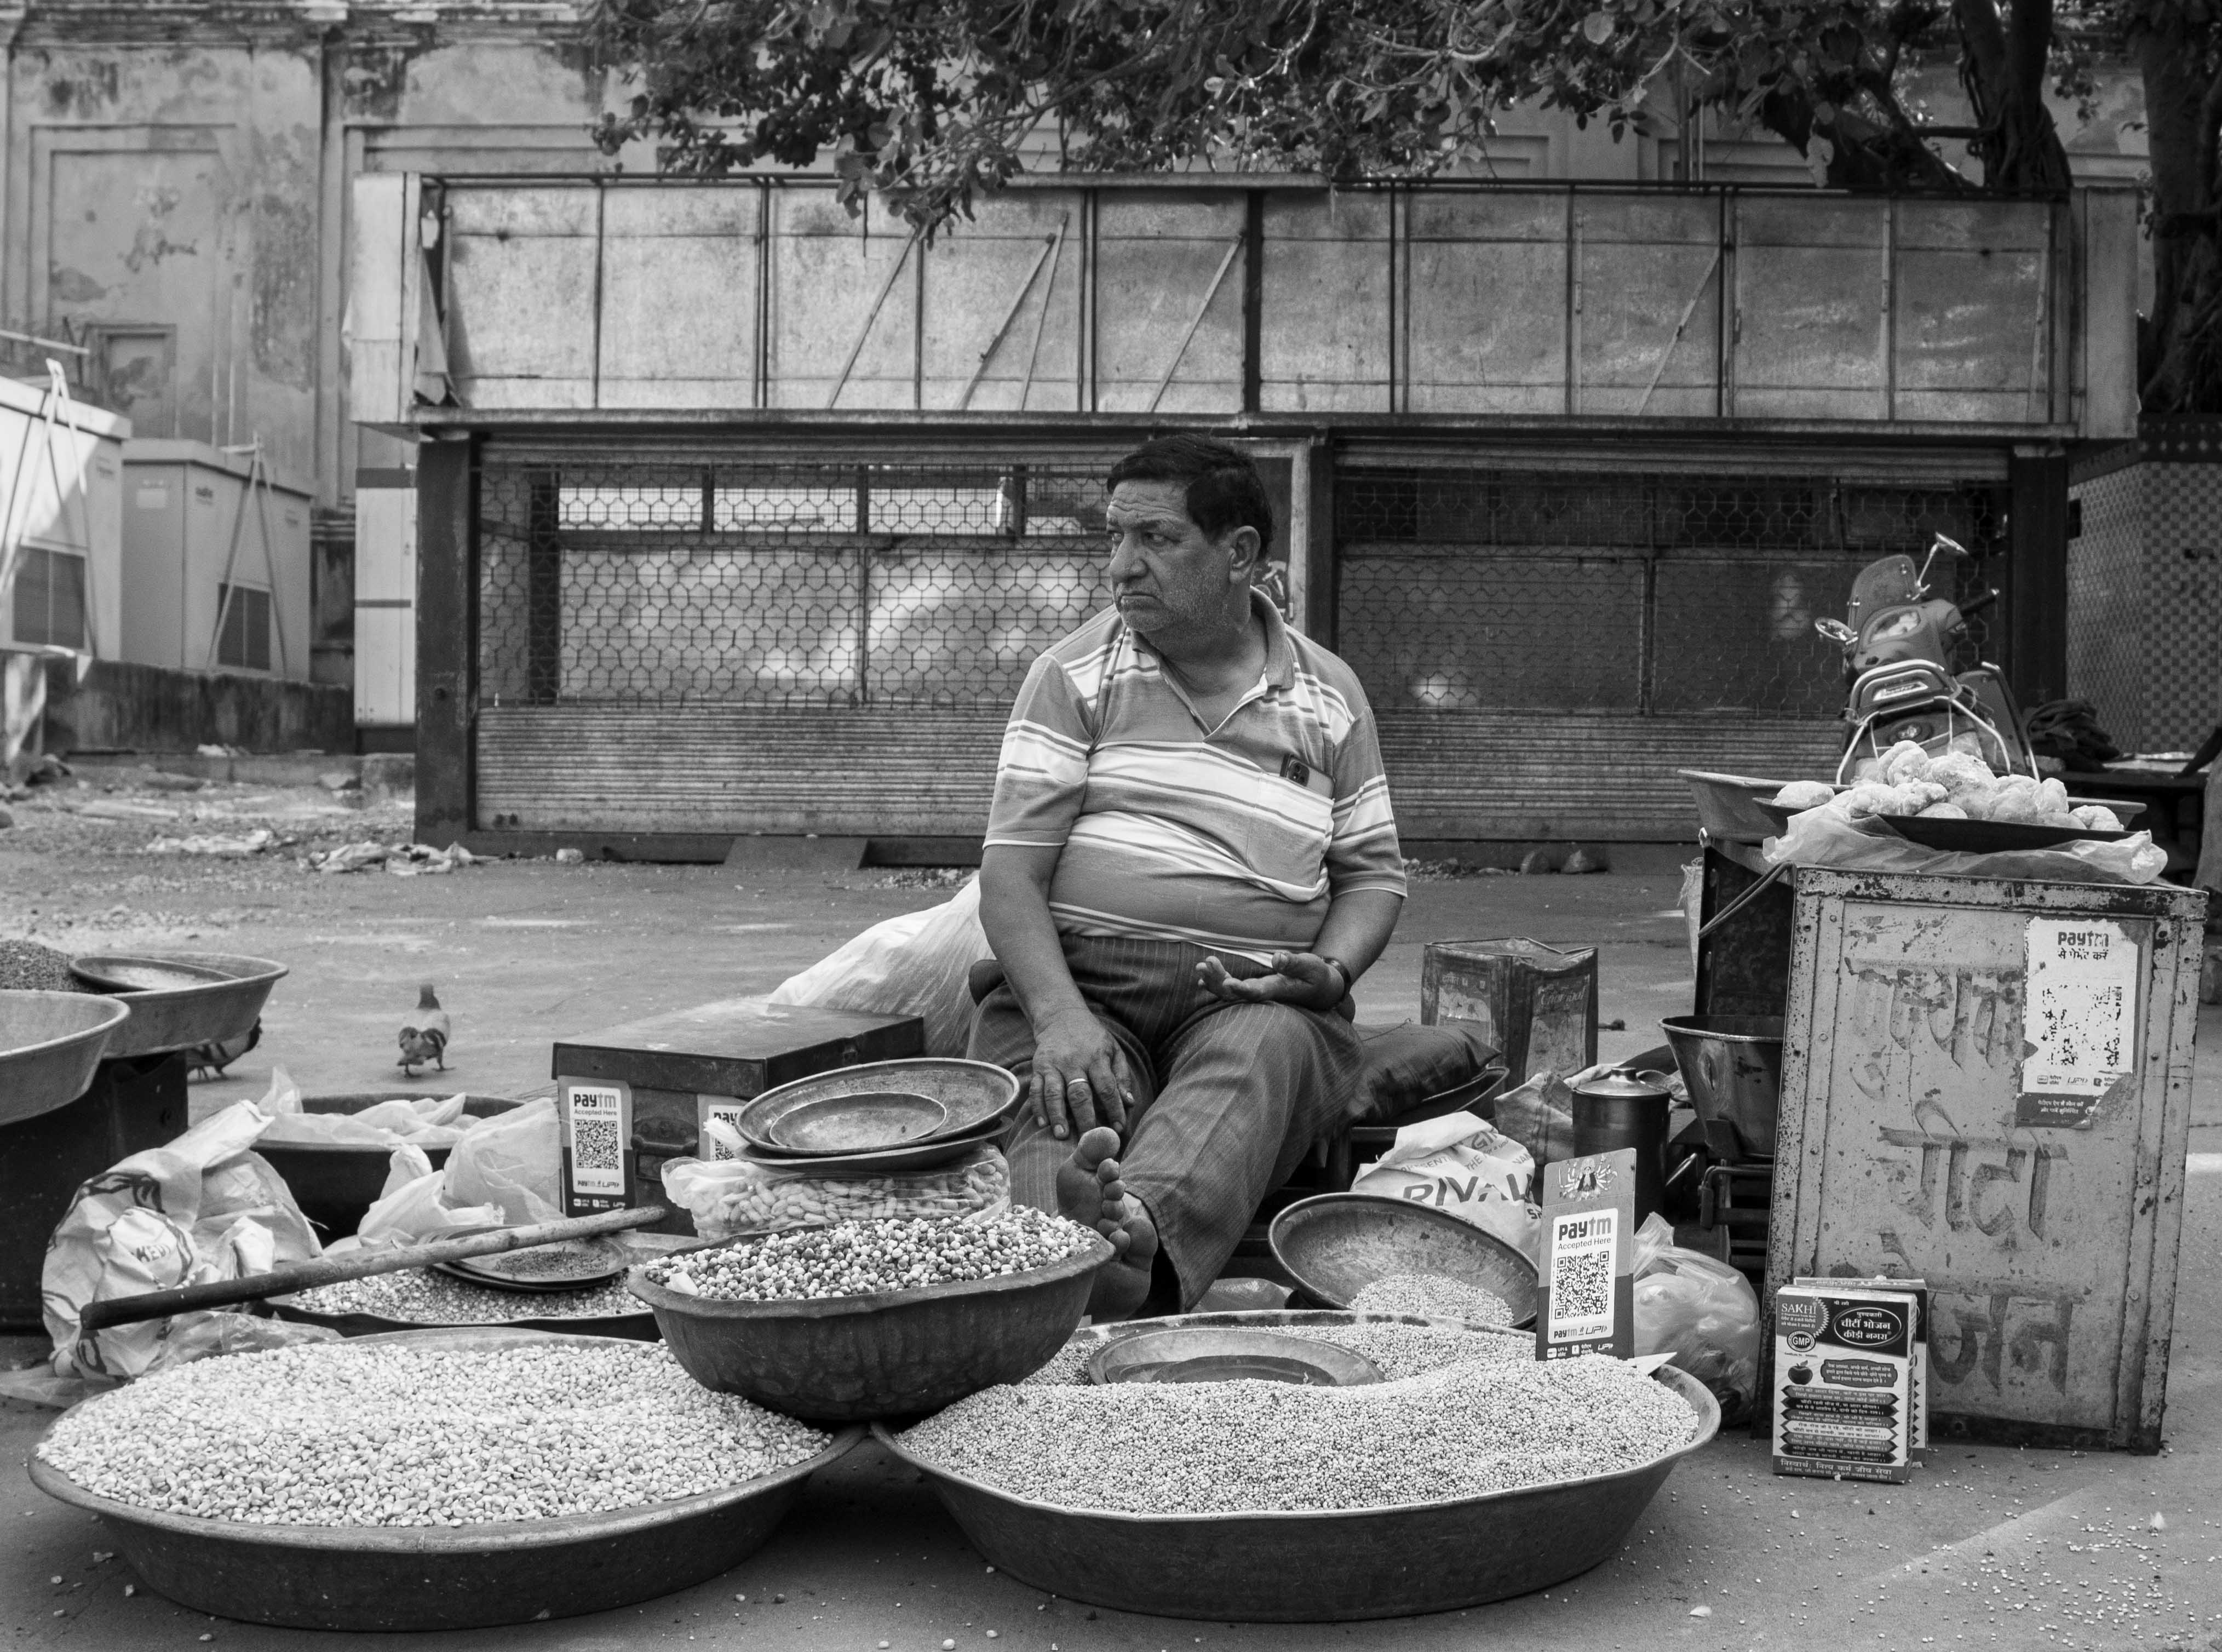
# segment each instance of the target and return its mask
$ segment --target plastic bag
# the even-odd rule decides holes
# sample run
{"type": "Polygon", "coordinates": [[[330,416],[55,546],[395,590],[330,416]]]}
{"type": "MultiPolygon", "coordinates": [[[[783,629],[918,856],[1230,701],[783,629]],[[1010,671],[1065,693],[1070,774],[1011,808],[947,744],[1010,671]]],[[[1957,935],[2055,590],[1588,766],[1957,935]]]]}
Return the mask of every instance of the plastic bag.
{"type": "Polygon", "coordinates": [[[1753,1286],[1741,1272],[1714,1258],[1674,1245],[1672,1226],[1655,1211],[1637,1229],[1633,1272],[1636,1354],[1668,1354],[1676,1366],[1706,1385],[1730,1410],[1749,1406],[1757,1391],[1761,1309],[1753,1286]]]}
{"type": "Polygon", "coordinates": [[[448,1202],[445,1173],[432,1170],[422,1148],[405,1143],[392,1152],[387,1178],[380,1196],[366,1211],[354,1236],[339,1241],[331,1247],[335,1252],[393,1247],[424,1242],[458,1228],[505,1225],[504,1209],[498,1204],[456,1206],[448,1202]]]}
{"type": "Polygon", "coordinates": [[[242,1101],[201,1121],[172,1143],[129,1156],[80,1186],[50,1241],[41,1276],[45,1326],[55,1347],[53,1371],[60,1377],[134,1378],[210,1351],[209,1341],[229,1333],[202,1322],[218,1316],[199,1312],[108,1329],[86,1339],[78,1331],[85,1304],[186,1284],[220,1280],[321,1254],[321,1247],[281,1177],[249,1147],[267,1128],[270,1115],[242,1101]]]}
{"type": "Polygon", "coordinates": [[[1536,1163],[1526,1149],[1484,1119],[1468,1113],[1456,1112],[1398,1129],[1395,1143],[1378,1162],[1361,1167],[1352,1185],[1352,1192],[1408,1200],[1440,1209],[1512,1245],[1531,1258],[1537,1256],[1541,1211],[1528,1201],[1536,1163]]]}
{"type": "Polygon", "coordinates": [[[952,899],[939,906],[899,916],[869,928],[819,962],[780,984],[768,997],[774,1003],[920,1016],[924,1020],[925,1054],[935,1057],[963,1057],[966,1050],[974,1008],[966,976],[973,964],[992,954],[979,919],[979,881],[976,874],[952,899]]]}
{"type": "MultiPolygon", "coordinates": [[[[998,1148],[982,1145],[963,1159],[932,1168],[868,1175],[815,1173],[746,1159],[724,1159],[707,1162],[690,1157],[668,1160],[662,1174],[666,1197],[692,1216],[698,1235],[712,1241],[851,1219],[945,1218],[1003,1209],[1008,1204],[1008,1165],[998,1148]]],[[[724,1129],[721,1121],[712,1121],[710,1132],[724,1129]]]]}
{"type": "Polygon", "coordinates": [[[480,1123],[457,1141],[445,1166],[443,1196],[449,1207],[499,1206],[504,1225],[522,1226],[562,1219],[561,1130],[553,1098],[543,1098],[480,1123]]]}
{"type": "Polygon", "coordinates": [[[1573,1156],[1572,1092],[1566,1079],[1552,1071],[1541,1070],[1532,1074],[1526,1084],[1500,1094],[1494,1102],[1494,1119],[1497,1129],[1525,1150],[1538,1166],[1573,1156]]]}
{"type": "Polygon", "coordinates": [[[2139,832],[2118,840],[2077,839],[2052,849],[1969,853],[1938,851],[1910,842],[1873,817],[1853,821],[1828,808],[1814,808],[1792,815],[1783,835],[1766,840],[1762,854],[1770,865],[1791,864],[1861,870],[2043,881],[2144,884],[2157,880],[2167,864],[2166,851],[2153,844],[2149,832],[2139,832]]]}
{"type": "Polygon", "coordinates": [[[424,1146],[450,1146],[481,1121],[463,1113],[467,1096],[392,1098],[355,1114],[306,1112],[298,1089],[283,1067],[273,1068],[270,1088],[258,1105],[273,1121],[261,1139],[266,1144],[347,1144],[389,1146],[408,1140],[424,1146]]]}

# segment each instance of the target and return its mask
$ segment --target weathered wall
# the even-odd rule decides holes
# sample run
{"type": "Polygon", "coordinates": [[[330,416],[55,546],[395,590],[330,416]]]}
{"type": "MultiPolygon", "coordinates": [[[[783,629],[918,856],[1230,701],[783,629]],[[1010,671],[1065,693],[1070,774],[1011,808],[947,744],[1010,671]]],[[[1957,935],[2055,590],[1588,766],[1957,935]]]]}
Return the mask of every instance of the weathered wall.
{"type": "Polygon", "coordinates": [[[190,751],[208,742],[260,752],[299,751],[351,752],[355,744],[352,697],[348,689],[334,685],[277,681],[267,676],[185,671],[110,661],[96,661],[81,682],[66,660],[49,663],[44,749],[64,755],[74,751],[190,751]]]}
{"type": "Polygon", "coordinates": [[[91,375],[141,434],[236,445],[262,439],[276,473],[333,506],[349,495],[358,442],[342,414],[347,178],[360,171],[585,171],[605,166],[587,135],[601,107],[601,80],[558,35],[569,6],[248,0],[222,5],[56,3],[0,13],[0,37],[12,35],[5,80],[4,171],[0,171],[0,316],[28,331],[91,330],[91,375]]]}

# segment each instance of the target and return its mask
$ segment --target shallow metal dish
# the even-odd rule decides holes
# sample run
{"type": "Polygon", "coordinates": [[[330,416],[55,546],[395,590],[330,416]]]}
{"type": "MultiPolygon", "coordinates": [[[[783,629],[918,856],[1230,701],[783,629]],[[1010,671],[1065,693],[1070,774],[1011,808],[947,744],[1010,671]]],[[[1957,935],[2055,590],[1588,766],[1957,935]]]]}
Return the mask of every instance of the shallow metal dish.
{"type": "Polygon", "coordinates": [[[1324,1194],[1297,1202],[1276,1215],[1267,1234],[1274,1255],[1310,1299],[1344,1310],[1366,1285],[1391,1274],[1434,1274],[1447,1276],[1494,1293],[1511,1310],[1513,1327],[1532,1325],[1536,1310],[1537,1274],[1535,1265],[1518,1250],[1469,1223],[1428,1206],[1364,1194],[1324,1194]]]}
{"type": "MultiPolygon", "coordinates": [[[[623,1247],[606,1239],[588,1237],[554,1246],[466,1259],[435,1266],[469,1282],[524,1294],[587,1289],[612,1281],[625,1272],[634,1259],[623,1247]],[[576,1266],[550,1273],[524,1272],[520,1263],[545,1251],[577,1253],[576,1266]]],[[[491,1230],[463,1229],[453,1236],[461,1237],[471,1232],[491,1230]]]]}
{"type": "Polygon", "coordinates": [[[98,1063],[106,1057],[116,1034],[129,1024],[134,1010],[122,1000],[82,993],[28,989],[0,989],[0,1127],[51,1112],[76,1100],[91,1087],[98,1063]]]}
{"type": "MultiPolygon", "coordinates": [[[[34,1456],[29,1474],[42,1492],[101,1517],[127,1562],[147,1585],[194,1611],[286,1627],[361,1630],[435,1630],[493,1626],[599,1611],[662,1596],[720,1575],[760,1547],[794,1502],[808,1476],[844,1455],[863,1435],[851,1429],[808,1460],[745,1484],[670,1502],[604,1513],[452,1528],[264,1526],[145,1510],[94,1495],[34,1456]]],[[[594,1344],[593,1336],[486,1329],[413,1331],[391,1339],[421,1347],[496,1347],[523,1341],[594,1344]]]]}
{"type": "Polygon", "coordinates": [[[750,1146],[744,1155],[753,1161],[791,1171],[799,1170],[813,1174],[889,1171],[933,1167],[962,1159],[979,1146],[997,1141],[1007,1127],[1001,1120],[989,1118],[959,1135],[937,1135],[910,1144],[869,1152],[802,1157],[750,1146]]]}
{"type": "Polygon", "coordinates": [[[1700,825],[1713,839],[1755,845],[1775,834],[1776,826],[1761,806],[1764,800],[1771,799],[1787,782],[1709,771],[1679,769],[1675,772],[1690,785],[1700,825]]]}
{"type": "MultiPolygon", "coordinates": [[[[681,1366],[701,1385],[807,1421],[833,1423],[931,1412],[986,1387],[1029,1376],[1056,1354],[1083,1318],[1095,1272],[1115,1254],[1108,1241],[1090,1232],[1086,1247],[1048,1266],[996,1278],[851,1297],[765,1302],[721,1301],[680,1293],[654,1284],[637,1267],[628,1288],[654,1310],[658,1326],[681,1366]]],[[[763,1241],[744,1238],[735,1247],[763,1241]]]]}
{"type": "Polygon", "coordinates": [[[765,1133],[773,1145],[786,1153],[813,1158],[882,1151],[918,1142],[938,1132],[947,1118],[947,1107],[933,1098],[909,1091],[879,1090],[819,1098],[787,1109],[770,1122],[765,1133]]]}
{"type": "Polygon", "coordinates": [[[530,1312],[530,1297],[519,1295],[519,1317],[507,1321],[442,1326],[360,1312],[332,1315],[299,1307],[298,1296],[276,1297],[267,1299],[267,1304],[279,1318],[332,1329],[348,1339],[439,1329],[537,1331],[546,1334],[647,1341],[662,1340],[652,1313],[644,1307],[635,1312],[595,1316],[533,1316],[530,1312]]]}
{"type": "Polygon", "coordinates": [[[794,1150],[782,1147],[773,1134],[781,1118],[799,1107],[828,1099],[876,1092],[899,1091],[920,1095],[944,1105],[945,1120],[930,1135],[903,1146],[907,1149],[969,1134],[993,1121],[1007,1120],[1018,1109],[1023,1090],[1014,1074],[990,1064],[951,1058],[916,1058],[841,1068],[775,1087],[748,1101],[735,1119],[736,1128],[748,1143],[773,1158],[794,1158],[794,1150]]]}
{"type": "Polygon", "coordinates": [[[199,953],[166,953],[138,955],[93,955],[72,958],[72,974],[132,1006],[132,1021],[110,1043],[104,1058],[134,1058],[191,1048],[198,1045],[243,1038],[253,1029],[277,983],[288,973],[286,965],[254,957],[199,953]]]}
{"type": "MultiPolygon", "coordinates": [[[[1695,1379],[1669,1365],[1654,1374],[1692,1408],[1692,1432],[1685,1444],[1646,1464],[1612,1473],[1440,1503],[1346,1511],[1151,1516],[1075,1510],[1013,1495],[945,1469],[907,1450],[878,1423],[872,1434],[896,1456],[925,1475],[968,1540],[987,1561],[1021,1581],[1058,1595],[1121,1611],[1218,1621],[1332,1622],[1414,1615],[1470,1607],[1551,1586],[1610,1559],[1677,1463],[1711,1441],[1720,1426],[1718,1402],[1695,1379]]],[[[1415,1316],[1204,1315],[1210,1321],[1352,1323],[1366,1317],[1428,1323],[1415,1316]]]]}
{"type": "Polygon", "coordinates": [[[1984,853],[2051,849],[2078,840],[2118,841],[2131,835],[2128,832],[2093,831],[2078,826],[2057,826],[1980,820],[1880,815],[1874,817],[1905,840],[1939,851],[1968,853],[1984,853]]]}
{"type": "Polygon", "coordinates": [[[1240,1380],[1265,1380],[1301,1385],[1346,1387],[1379,1383],[1384,1375],[1372,1361],[1350,1349],[1282,1329],[1187,1325],[1141,1330],[1131,1336],[1107,1340],[1086,1363],[1087,1373],[1095,1383],[1190,1383],[1240,1380]]]}

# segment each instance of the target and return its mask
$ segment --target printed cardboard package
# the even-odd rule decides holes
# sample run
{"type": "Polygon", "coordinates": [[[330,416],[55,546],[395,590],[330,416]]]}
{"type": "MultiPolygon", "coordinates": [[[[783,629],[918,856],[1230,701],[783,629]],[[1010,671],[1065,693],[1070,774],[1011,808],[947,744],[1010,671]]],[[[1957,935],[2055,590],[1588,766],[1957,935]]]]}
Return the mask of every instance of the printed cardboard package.
{"type": "Polygon", "coordinates": [[[1773,1468],[1779,1474],[1904,1483],[1910,1479],[1916,1423],[1915,1360],[1916,1298],[1906,1291],[1849,1280],[1803,1280],[1777,1289],[1774,1307],[1775,1341],[1772,1406],[1773,1468]]]}
{"type": "Polygon", "coordinates": [[[1864,1278],[1799,1277],[1793,1279],[1793,1285],[1817,1287],[1849,1285],[1903,1294],[1914,1303],[1910,1450],[1923,1454],[1930,1448],[1929,1379],[1930,1294],[1924,1278],[1880,1275],[1864,1278]]]}

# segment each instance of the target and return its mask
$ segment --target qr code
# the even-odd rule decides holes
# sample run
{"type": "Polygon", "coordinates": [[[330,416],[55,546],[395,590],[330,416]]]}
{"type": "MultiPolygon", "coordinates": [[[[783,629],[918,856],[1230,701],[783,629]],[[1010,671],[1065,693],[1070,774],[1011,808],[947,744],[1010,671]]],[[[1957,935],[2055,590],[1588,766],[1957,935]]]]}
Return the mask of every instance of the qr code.
{"type": "Polygon", "coordinates": [[[1597,1249],[1554,1255],[1549,1291],[1552,1317],[1561,1320],[1604,1318],[1609,1314],[1612,1284],[1613,1253],[1607,1249],[1597,1249]]]}
{"type": "Polygon", "coordinates": [[[572,1134],[574,1169],[581,1170],[623,1171],[621,1143],[617,1122],[609,1120],[578,1119],[572,1121],[572,1134]]]}

